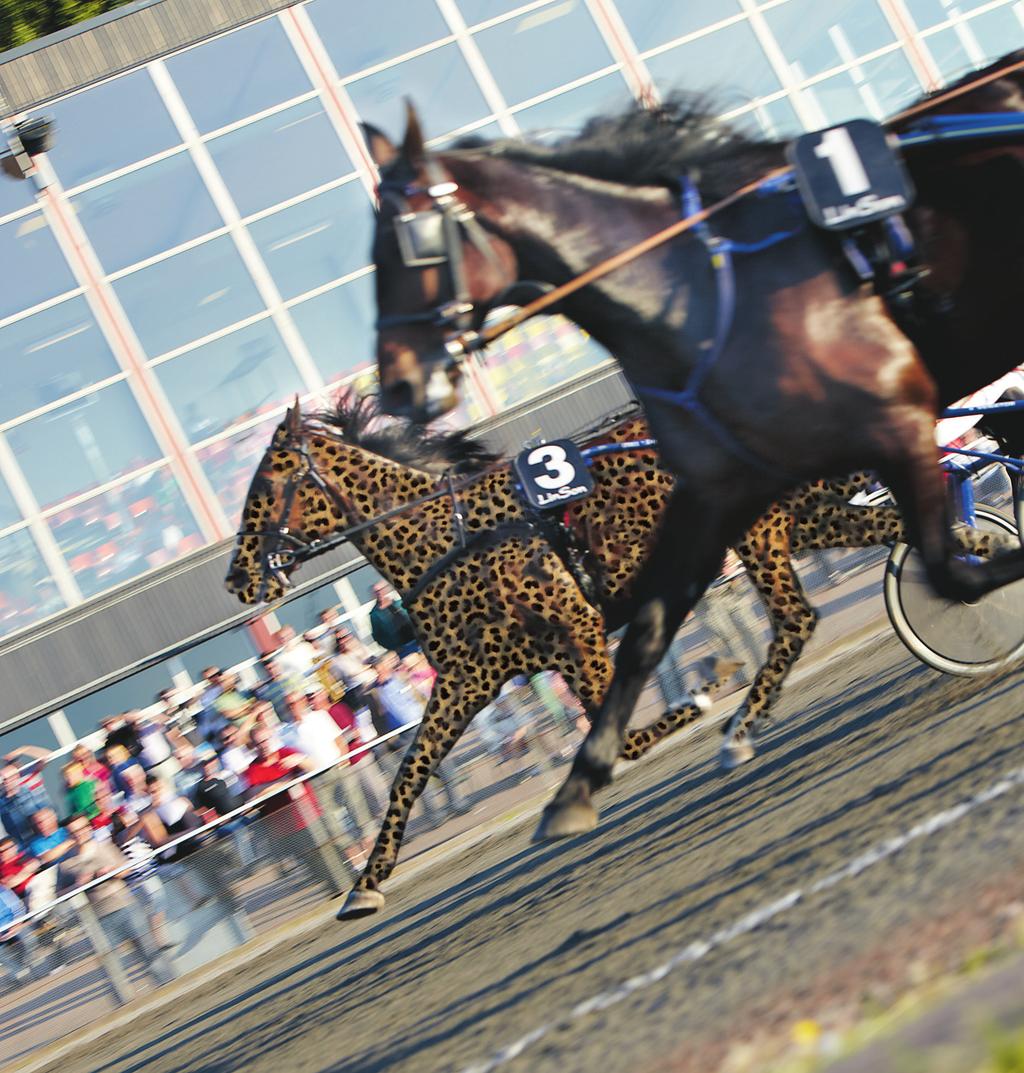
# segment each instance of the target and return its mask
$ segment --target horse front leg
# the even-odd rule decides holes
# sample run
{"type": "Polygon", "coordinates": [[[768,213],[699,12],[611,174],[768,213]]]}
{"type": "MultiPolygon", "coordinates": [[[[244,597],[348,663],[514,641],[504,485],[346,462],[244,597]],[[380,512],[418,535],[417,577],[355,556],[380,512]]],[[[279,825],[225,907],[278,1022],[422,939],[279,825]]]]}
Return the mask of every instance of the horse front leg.
{"type": "Polygon", "coordinates": [[[337,914],[339,920],[359,918],[379,911],[386,903],[379,887],[392,873],[401,846],[410,812],[425,788],[430,777],[458,740],[473,717],[484,706],[485,700],[470,701],[461,685],[455,685],[442,674],[436,680],[422,720],[413,741],[403,758],[391,789],[389,805],[374,846],[360,876],[337,914]]]}
{"type": "Polygon", "coordinates": [[[719,566],[725,545],[723,516],[714,509],[719,504],[701,502],[694,489],[675,490],[666,505],[659,539],[635,587],[636,610],[618,650],[613,679],[567,777],[552,802],[546,807],[534,839],[545,840],[569,836],[594,828],[598,816],[591,802],[592,793],[610,782],[615,761],[621,753],[626,727],[648,677],[658,664],[686,613],[694,606],[719,566]],[[689,521],[695,513],[703,523],[696,531],[689,521]]]}

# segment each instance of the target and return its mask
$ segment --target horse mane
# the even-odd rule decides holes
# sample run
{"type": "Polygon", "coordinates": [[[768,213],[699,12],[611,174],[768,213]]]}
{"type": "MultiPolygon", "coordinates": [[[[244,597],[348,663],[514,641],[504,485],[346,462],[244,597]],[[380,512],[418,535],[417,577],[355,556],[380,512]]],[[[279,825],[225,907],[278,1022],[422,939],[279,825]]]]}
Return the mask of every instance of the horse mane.
{"type": "Polygon", "coordinates": [[[345,442],[404,465],[436,472],[451,470],[456,473],[477,473],[502,457],[490,451],[480,442],[470,438],[467,430],[431,432],[408,421],[385,418],[374,396],[361,396],[353,392],[343,392],[336,397],[333,408],[306,415],[308,420],[316,421],[338,432],[345,442]]]}
{"type": "Polygon", "coordinates": [[[620,113],[590,118],[578,134],[567,136],[547,145],[526,139],[502,139],[486,142],[468,136],[453,145],[454,152],[478,153],[633,186],[660,186],[678,190],[684,177],[691,174],[706,200],[717,200],[783,162],[784,142],[754,138],[720,117],[708,95],[678,93],[655,108],[646,108],[636,101],[620,113]]]}

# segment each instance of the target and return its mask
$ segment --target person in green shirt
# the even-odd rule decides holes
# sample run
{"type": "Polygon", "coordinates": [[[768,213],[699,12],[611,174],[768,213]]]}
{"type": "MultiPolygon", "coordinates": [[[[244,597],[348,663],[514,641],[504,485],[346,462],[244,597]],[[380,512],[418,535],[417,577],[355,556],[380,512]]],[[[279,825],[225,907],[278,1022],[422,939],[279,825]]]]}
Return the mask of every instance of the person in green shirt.
{"type": "Polygon", "coordinates": [[[73,815],[80,814],[86,816],[90,821],[100,814],[95,799],[96,781],[86,777],[81,762],[71,761],[62,768],[68,812],[73,815]]]}

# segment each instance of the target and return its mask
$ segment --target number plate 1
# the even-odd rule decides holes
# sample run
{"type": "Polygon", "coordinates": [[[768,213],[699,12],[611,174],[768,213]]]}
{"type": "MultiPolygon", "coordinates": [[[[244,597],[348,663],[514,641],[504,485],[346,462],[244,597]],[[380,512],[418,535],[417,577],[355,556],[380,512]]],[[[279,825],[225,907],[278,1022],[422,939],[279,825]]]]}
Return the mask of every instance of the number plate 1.
{"type": "Polygon", "coordinates": [[[514,470],[529,504],[538,510],[553,509],[586,496],[593,490],[594,484],[588,467],[578,448],[572,441],[563,439],[549,442],[523,450],[514,461],[514,470]]]}
{"type": "Polygon", "coordinates": [[[790,144],[787,154],[795,171],[798,187],[812,223],[829,230],[842,230],[863,225],[907,209],[914,197],[913,187],[884,130],[874,122],[858,118],[836,127],[803,135],[790,144]]]}

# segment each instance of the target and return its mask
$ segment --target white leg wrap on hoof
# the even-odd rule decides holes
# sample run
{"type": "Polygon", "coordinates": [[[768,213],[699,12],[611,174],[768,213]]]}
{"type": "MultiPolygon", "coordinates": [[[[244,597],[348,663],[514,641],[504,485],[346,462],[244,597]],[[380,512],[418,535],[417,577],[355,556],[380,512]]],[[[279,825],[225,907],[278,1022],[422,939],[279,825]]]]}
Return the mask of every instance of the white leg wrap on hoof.
{"type": "Polygon", "coordinates": [[[353,889],[348,894],[342,906],[336,914],[336,919],[341,920],[355,919],[375,913],[382,909],[385,903],[383,894],[375,890],[367,890],[353,889]]]}
{"type": "Polygon", "coordinates": [[[753,744],[749,739],[742,739],[738,741],[728,739],[722,746],[720,753],[720,763],[723,769],[731,770],[753,759],[757,753],[753,744]]]}

